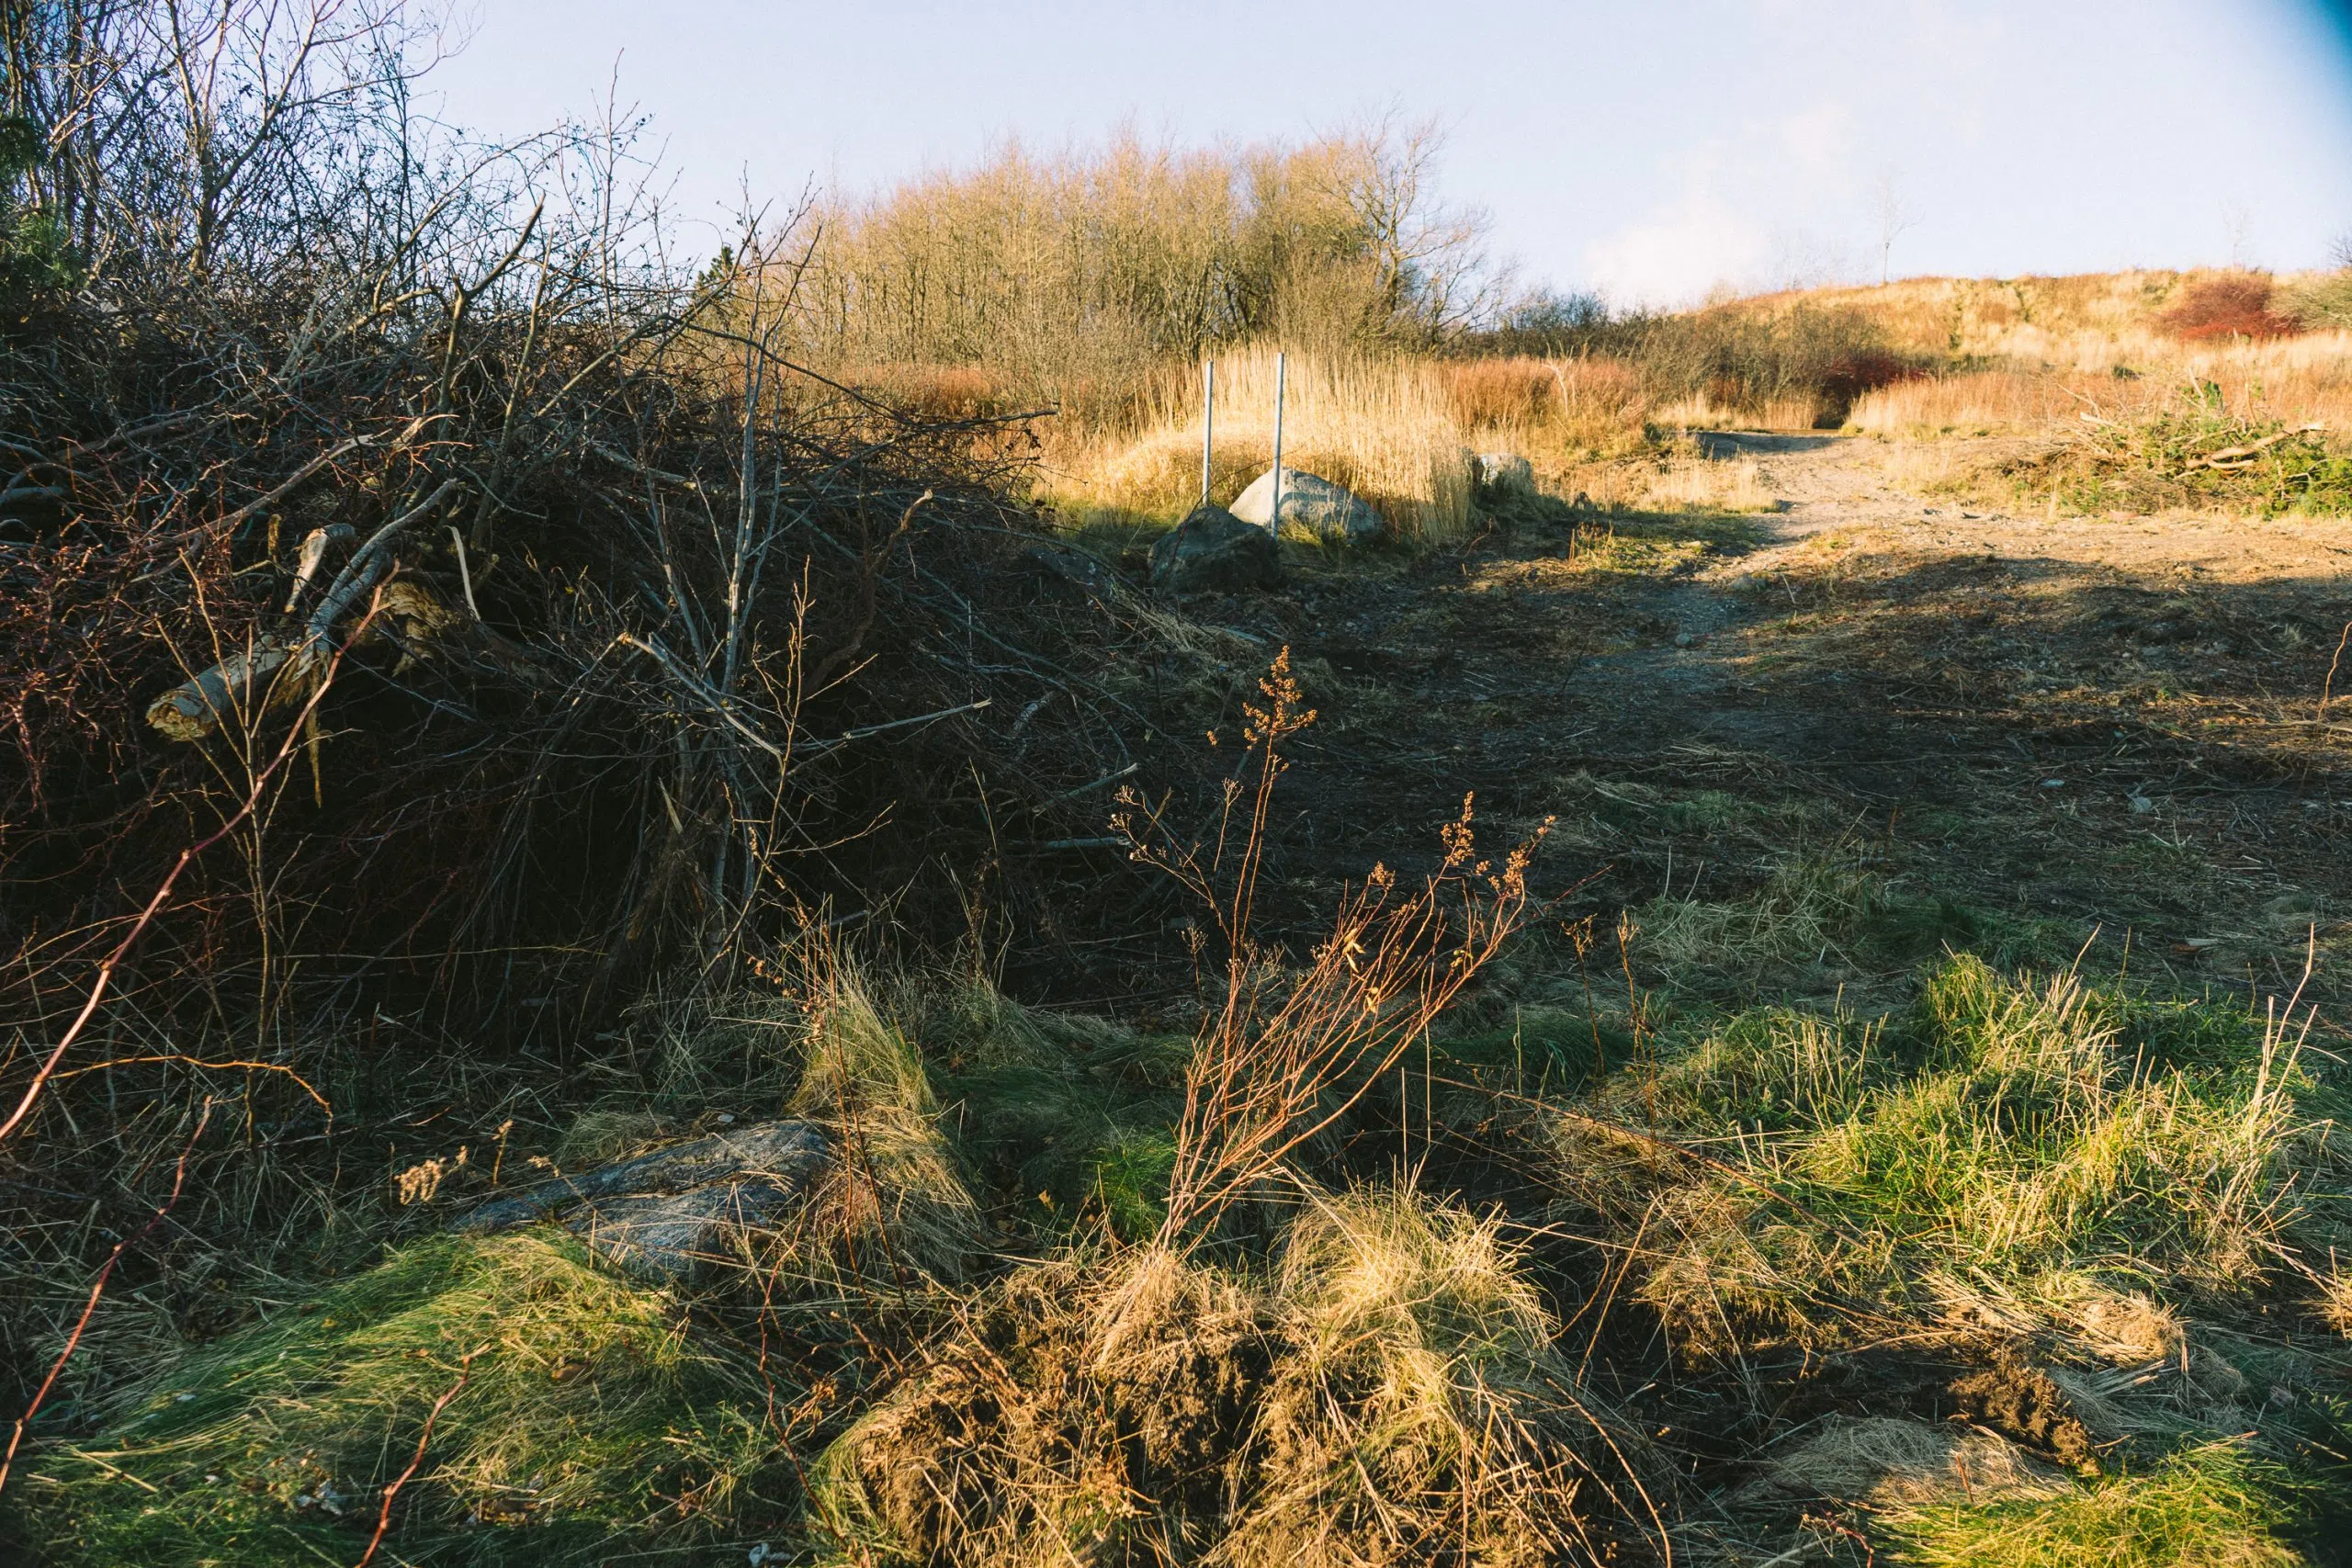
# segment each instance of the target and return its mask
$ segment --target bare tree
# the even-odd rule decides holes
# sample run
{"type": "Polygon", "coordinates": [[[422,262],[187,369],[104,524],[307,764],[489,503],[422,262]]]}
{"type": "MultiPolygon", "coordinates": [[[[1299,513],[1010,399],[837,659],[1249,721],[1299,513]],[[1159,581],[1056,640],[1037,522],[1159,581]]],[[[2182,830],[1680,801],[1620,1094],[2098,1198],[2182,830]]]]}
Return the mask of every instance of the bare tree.
{"type": "Polygon", "coordinates": [[[1484,210],[1441,205],[1434,197],[1436,165],[1443,146],[1442,126],[1433,118],[1407,123],[1393,110],[1344,134],[1346,184],[1340,193],[1358,220],[1374,268],[1374,298],[1384,326],[1435,336],[1463,326],[1490,305],[1489,271],[1484,243],[1492,223],[1484,210]]]}
{"type": "Polygon", "coordinates": [[[1916,227],[1922,216],[1911,206],[1903,194],[1900,170],[1891,164],[1883,166],[1873,182],[1871,196],[1871,209],[1876,227],[1882,256],[1882,286],[1891,281],[1891,253],[1893,244],[1904,233],[1916,227]]]}
{"type": "Polygon", "coordinates": [[[2249,239],[2252,219],[2251,209],[2243,200],[2233,197],[2222,199],[2220,213],[2228,245],[2228,265],[2233,270],[2242,270],[2249,265],[2249,239]]]}
{"type": "Polygon", "coordinates": [[[348,227],[335,220],[357,186],[393,176],[388,115],[420,69],[418,38],[432,28],[378,0],[53,0],[0,7],[0,111],[39,137],[42,154],[28,179],[30,204],[48,213],[86,267],[104,273],[123,249],[205,276],[222,264],[286,253],[288,231],[311,242],[348,227]]]}

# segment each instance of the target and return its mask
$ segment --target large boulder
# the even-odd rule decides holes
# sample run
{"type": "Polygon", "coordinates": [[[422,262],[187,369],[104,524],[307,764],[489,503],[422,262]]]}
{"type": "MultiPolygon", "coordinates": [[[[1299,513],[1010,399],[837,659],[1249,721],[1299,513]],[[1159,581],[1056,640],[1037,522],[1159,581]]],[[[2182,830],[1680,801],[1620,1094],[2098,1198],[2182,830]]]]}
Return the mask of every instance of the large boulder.
{"type": "Polygon", "coordinates": [[[1532,493],[1536,491],[1533,472],[1530,459],[1517,454],[1489,452],[1474,454],[1470,461],[1474,483],[1482,497],[1519,493],[1532,493]]]}
{"type": "Polygon", "coordinates": [[[1222,508],[1204,502],[1154,545],[1150,554],[1150,577],[1155,586],[1172,592],[1232,592],[1273,586],[1280,581],[1279,551],[1272,533],[1262,525],[1251,525],[1222,508]]]}
{"type": "Polygon", "coordinates": [[[799,1204],[830,1157],[821,1132],[804,1122],[757,1123],[666,1146],[576,1176],[558,1177],[491,1200],[473,1210],[455,1228],[470,1234],[491,1234],[541,1221],[559,1224],[585,1239],[593,1249],[634,1272],[667,1280],[686,1280],[740,1254],[746,1235],[775,1226],[799,1204]]]}
{"type": "MultiPolygon", "coordinates": [[[[1311,473],[1284,468],[1282,476],[1282,523],[1304,527],[1325,540],[1355,542],[1377,536],[1385,525],[1379,513],[1344,487],[1311,473]]],[[[1271,468],[1250,483],[1231,506],[1231,514],[1247,524],[1266,527],[1272,516],[1274,473],[1271,468]]]]}

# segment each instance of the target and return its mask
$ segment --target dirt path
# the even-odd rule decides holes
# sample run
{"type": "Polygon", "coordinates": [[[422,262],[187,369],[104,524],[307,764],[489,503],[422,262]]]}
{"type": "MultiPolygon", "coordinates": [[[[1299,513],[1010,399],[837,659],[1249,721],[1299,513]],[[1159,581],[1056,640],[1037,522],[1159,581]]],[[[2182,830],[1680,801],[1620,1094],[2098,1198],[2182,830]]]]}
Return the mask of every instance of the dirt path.
{"type": "MultiPolygon", "coordinates": [[[[2009,515],[1906,492],[1886,474],[1887,447],[1838,437],[1708,436],[1711,456],[1757,462],[1781,510],[1747,518],[1638,514],[1524,525],[1393,572],[1308,574],[1294,597],[1230,607],[1229,623],[1292,648],[1324,720],[1301,746],[1283,833],[1302,919],[1336,881],[1419,843],[1475,790],[1487,825],[1516,832],[1555,817],[1548,871],[1596,913],[1665,900],[1769,907],[1804,865],[1823,865],[2011,936],[2017,953],[2052,953],[2098,934],[2181,979],[2290,989],[2314,928],[2324,959],[2352,932],[2352,705],[2313,721],[2333,651],[2352,611],[2352,524],[2009,515]]],[[[1822,963],[1785,982],[1797,989],[1867,982],[1868,963],[1822,963]]]]}
{"type": "Polygon", "coordinates": [[[1762,520],[1769,546],[1756,553],[1762,564],[1823,534],[1848,535],[1874,546],[1924,555],[1963,556],[1976,553],[2132,571],[2175,571],[2240,583],[2324,579],[2352,571],[2352,522],[2296,520],[2263,522],[2234,518],[2023,515],[1920,497],[1889,481],[1889,447],[1855,438],[1719,434],[1703,438],[1714,457],[1755,458],[1786,511],[1762,520]]]}

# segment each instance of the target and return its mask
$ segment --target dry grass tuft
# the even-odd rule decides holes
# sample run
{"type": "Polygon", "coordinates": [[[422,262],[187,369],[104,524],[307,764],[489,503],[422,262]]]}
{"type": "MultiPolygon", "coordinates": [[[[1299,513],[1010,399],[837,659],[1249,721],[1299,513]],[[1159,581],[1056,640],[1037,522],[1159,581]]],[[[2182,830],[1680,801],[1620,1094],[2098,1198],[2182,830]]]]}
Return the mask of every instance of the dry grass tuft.
{"type": "Polygon", "coordinates": [[[1268,1447],[1263,1487],[1228,1547],[1236,1563],[1422,1562],[1436,1550],[1465,1561],[1502,1564],[1549,1561],[1554,1543],[1605,1555],[1582,1519],[1598,1495],[1604,1517],[1632,1517],[1638,1483],[1617,1468],[1622,1497],[1578,1450],[1609,1449],[1611,1434],[1553,1347],[1553,1325],[1495,1224],[1399,1192],[1365,1190],[1316,1201],[1291,1229],[1276,1285],[1294,1355],[1280,1364],[1260,1423],[1268,1447]]]}
{"type": "Polygon", "coordinates": [[[2330,1326],[2348,1338],[2352,1338],[2352,1273],[2347,1273],[2331,1258],[2328,1271],[2319,1278],[2317,1304],[2320,1316],[2330,1326]]]}
{"type": "Polygon", "coordinates": [[[1661,425],[1681,429],[1741,429],[1777,432],[1801,432],[1814,430],[1820,423],[1819,400],[1812,395],[1771,399],[1760,402],[1739,400],[1724,400],[1703,390],[1660,405],[1653,417],[1661,425]]]}
{"type": "Polygon", "coordinates": [[[2076,1339],[2096,1355],[2119,1366],[2179,1359],[2186,1332],[2177,1311],[2141,1292],[2095,1289],[2074,1310],[2074,1327],[2076,1339]]]}
{"type": "Polygon", "coordinates": [[[2171,401],[2184,383],[2208,382],[2218,389],[2225,409],[2236,417],[2275,419],[2292,424],[2318,423],[2336,431],[2352,430],[2352,333],[2331,332],[2277,341],[2189,346],[2171,344],[2150,333],[2100,344],[2079,363],[1971,370],[1897,383],[1862,395],[1849,417],[1849,426],[1883,435],[2023,434],[2081,426],[2086,419],[2128,420],[2143,417],[2171,401]]]}
{"type": "Polygon", "coordinates": [[[812,1519],[854,1561],[935,1561],[943,1556],[1007,1564],[1067,1562],[1071,1555],[1128,1551],[1154,1562],[1195,1555],[1233,1498],[1233,1472],[1248,1463],[1250,1414],[1277,1349],[1260,1298],[1237,1283],[1153,1251],[1102,1267],[1069,1259],[1023,1269],[979,1294],[910,1376],[824,1451],[811,1471],[812,1519]],[[1110,1303],[1125,1303],[1114,1327],[1110,1303]]]}
{"type": "Polygon", "coordinates": [[[1444,371],[1446,392],[1457,420],[1483,449],[1498,445],[1531,457],[1560,449],[1578,449],[1597,455],[1623,450],[1639,440],[1654,400],[1638,366],[1623,358],[1583,356],[1557,359],[1514,356],[1449,363],[1444,371]]]}
{"type": "Polygon", "coordinates": [[[1726,986],[1745,993],[1770,980],[1784,980],[1802,969],[1825,976],[1860,968],[1851,950],[1871,937],[1873,925],[1890,911],[1894,899],[1883,878],[1828,855],[1789,855],[1751,897],[1724,904],[1661,899],[1643,912],[1643,956],[1657,972],[1687,983],[1726,986]]]}

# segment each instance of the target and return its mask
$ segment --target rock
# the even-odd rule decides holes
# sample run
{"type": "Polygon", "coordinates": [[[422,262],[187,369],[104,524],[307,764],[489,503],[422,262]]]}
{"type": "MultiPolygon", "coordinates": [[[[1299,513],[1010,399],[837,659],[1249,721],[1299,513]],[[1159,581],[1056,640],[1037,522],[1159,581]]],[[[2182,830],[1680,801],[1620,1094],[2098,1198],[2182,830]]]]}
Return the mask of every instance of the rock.
{"type": "Polygon", "coordinates": [[[1474,484],[1482,495],[1514,493],[1532,493],[1536,488],[1531,461],[1521,455],[1503,453],[1477,453],[1471,457],[1471,468],[1474,484]]]}
{"type": "Polygon", "coordinates": [[[797,1203],[830,1156],[822,1133],[804,1122],[759,1123],[663,1147],[579,1176],[556,1178],[492,1200],[470,1212],[455,1228],[471,1234],[488,1234],[543,1221],[561,1224],[611,1260],[641,1274],[682,1281],[730,1255],[733,1243],[745,1234],[772,1224],[797,1203]]]}
{"type": "Polygon", "coordinates": [[[1818,1497],[1869,1500],[1873,1506],[1920,1506],[1963,1494],[1988,1501],[2055,1496],[2072,1489],[2065,1474],[1997,1434],[1952,1423],[1931,1424],[1909,1417],[1857,1417],[1832,1414],[1804,1442],[1771,1452],[1758,1473],[1737,1494],[1745,1503],[1818,1497]]]}
{"type": "Polygon", "coordinates": [[[1238,591],[1275,585],[1280,580],[1279,552],[1272,536],[1262,525],[1251,525],[1222,508],[1204,503],[1151,547],[1150,574],[1154,586],[1179,593],[1209,591],[1238,591]]]}
{"type": "MultiPolygon", "coordinates": [[[[1283,472],[1282,520],[1284,524],[1303,526],[1325,540],[1358,541],[1377,536],[1386,525],[1376,510],[1341,486],[1313,474],[1285,468],[1283,472]]],[[[1255,479],[1232,504],[1231,514],[1245,523],[1265,527],[1271,519],[1273,475],[1271,469],[1255,479]]]]}

